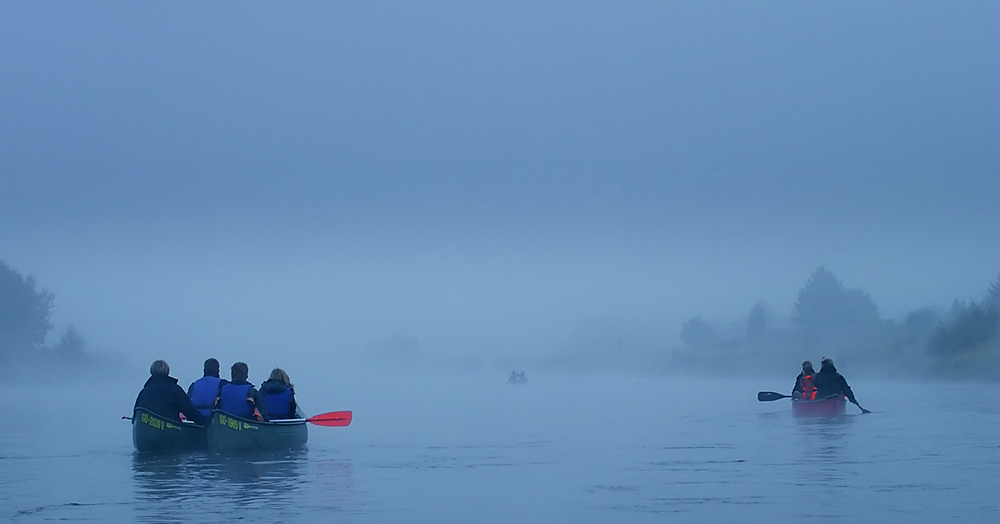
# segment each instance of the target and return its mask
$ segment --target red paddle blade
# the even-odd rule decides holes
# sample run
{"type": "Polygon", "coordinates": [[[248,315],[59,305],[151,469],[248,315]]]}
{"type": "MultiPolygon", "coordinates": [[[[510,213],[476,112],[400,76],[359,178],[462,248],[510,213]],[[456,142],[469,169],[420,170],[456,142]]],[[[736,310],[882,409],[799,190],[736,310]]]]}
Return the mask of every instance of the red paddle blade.
{"type": "Polygon", "coordinates": [[[307,418],[306,421],[316,425],[332,427],[347,426],[351,423],[352,417],[352,411],[339,411],[337,412],[330,412],[313,416],[314,417],[307,418]]]}

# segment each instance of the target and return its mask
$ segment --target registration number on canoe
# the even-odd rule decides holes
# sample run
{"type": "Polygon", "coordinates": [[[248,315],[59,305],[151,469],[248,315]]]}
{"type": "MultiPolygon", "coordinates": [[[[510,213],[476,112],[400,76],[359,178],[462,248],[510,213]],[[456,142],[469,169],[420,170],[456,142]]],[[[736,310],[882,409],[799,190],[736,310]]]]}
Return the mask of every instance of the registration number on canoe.
{"type": "Polygon", "coordinates": [[[160,430],[171,429],[181,429],[175,425],[156,417],[150,415],[145,412],[141,414],[140,419],[141,422],[160,430]]]}
{"type": "Polygon", "coordinates": [[[234,430],[240,431],[241,430],[257,430],[258,427],[245,422],[241,422],[241,421],[235,418],[227,416],[223,414],[219,416],[219,421],[221,425],[226,426],[234,430]]]}

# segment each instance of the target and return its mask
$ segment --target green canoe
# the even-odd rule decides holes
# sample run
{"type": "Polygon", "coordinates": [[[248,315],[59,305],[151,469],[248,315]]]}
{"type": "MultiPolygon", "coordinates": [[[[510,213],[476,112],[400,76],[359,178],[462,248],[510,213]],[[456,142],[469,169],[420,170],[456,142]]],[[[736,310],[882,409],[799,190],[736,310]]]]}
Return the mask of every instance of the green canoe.
{"type": "Polygon", "coordinates": [[[294,449],[304,447],[308,439],[307,423],[303,418],[272,422],[261,422],[234,416],[219,410],[213,410],[207,433],[208,449],[214,452],[225,453],[294,449]]]}
{"type": "Polygon", "coordinates": [[[206,433],[206,428],[189,422],[178,422],[159,415],[143,408],[135,408],[133,415],[133,443],[136,450],[140,452],[185,451],[203,449],[207,448],[206,433]]]}

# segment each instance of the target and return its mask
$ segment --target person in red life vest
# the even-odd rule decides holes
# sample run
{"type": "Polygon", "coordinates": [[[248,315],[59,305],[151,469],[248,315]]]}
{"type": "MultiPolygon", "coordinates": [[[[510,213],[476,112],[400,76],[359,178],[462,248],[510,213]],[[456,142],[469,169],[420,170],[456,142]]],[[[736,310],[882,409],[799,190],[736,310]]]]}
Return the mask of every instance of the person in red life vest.
{"type": "Polygon", "coordinates": [[[220,394],[221,387],[228,383],[228,381],[220,378],[220,363],[214,358],[208,358],[204,364],[204,376],[191,384],[188,389],[187,393],[192,402],[205,417],[210,417],[213,408],[220,394]]]}
{"type": "Polygon", "coordinates": [[[792,393],[793,399],[815,400],[816,396],[816,387],[814,387],[814,378],[816,374],[811,361],[807,360],[802,363],[802,370],[796,378],[792,393]]]}
{"type": "Polygon", "coordinates": [[[189,420],[199,425],[205,425],[208,421],[193,404],[182,388],[177,384],[178,380],[169,376],[170,370],[169,366],[164,360],[155,360],[150,367],[150,377],[146,382],[137,397],[134,408],[144,408],[164,418],[180,423],[180,416],[181,412],[189,420]]]}
{"type": "MultiPolygon", "coordinates": [[[[832,396],[842,395],[846,397],[851,403],[856,405],[860,408],[852,390],[843,376],[838,372],[831,359],[824,357],[821,361],[821,370],[813,377],[813,383],[816,388],[816,394],[815,398],[822,399],[832,396]]],[[[862,408],[863,412],[867,411],[862,408]]]]}
{"type": "Polygon", "coordinates": [[[258,418],[267,422],[269,419],[264,398],[255,388],[253,384],[247,381],[249,369],[246,363],[238,362],[231,367],[231,381],[220,388],[219,399],[216,408],[230,415],[247,419],[258,418]]]}
{"type": "Polygon", "coordinates": [[[268,380],[262,384],[260,390],[264,397],[269,417],[273,420],[278,419],[292,419],[297,418],[297,407],[294,394],[294,388],[287,373],[280,368],[274,368],[271,373],[268,380]]]}

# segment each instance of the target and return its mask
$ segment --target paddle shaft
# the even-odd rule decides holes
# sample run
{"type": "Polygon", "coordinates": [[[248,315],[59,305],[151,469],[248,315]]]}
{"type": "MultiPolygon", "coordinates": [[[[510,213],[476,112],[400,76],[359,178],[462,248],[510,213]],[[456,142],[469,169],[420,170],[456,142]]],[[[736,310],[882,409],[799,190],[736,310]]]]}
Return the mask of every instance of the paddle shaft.
{"type": "Polygon", "coordinates": [[[308,418],[286,419],[275,419],[270,422],[285,423],[308,422],[316,425],[332,427],[343,426],[349,425],[352,419],[352,411],[340,411],[338,412],[330,412],[317,415],[308,418]]]}
{"type": "Polygon", "coordinates": [[[857,402],[855,401],[856,402],[851,402],[855,405],[862,411],[862,414],[869,414],[872,412],[871,411],[864,408],[857,402]]]}

